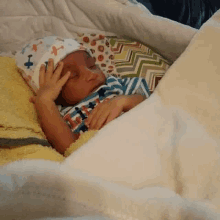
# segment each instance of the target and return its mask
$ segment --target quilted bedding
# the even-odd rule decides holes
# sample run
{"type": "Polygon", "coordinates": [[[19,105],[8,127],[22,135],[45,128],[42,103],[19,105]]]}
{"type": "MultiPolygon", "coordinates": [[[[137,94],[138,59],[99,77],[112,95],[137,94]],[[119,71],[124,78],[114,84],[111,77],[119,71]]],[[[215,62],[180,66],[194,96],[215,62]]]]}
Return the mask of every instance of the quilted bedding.
{"type": "Polygon", "coordinates": [[[129,38],[148,45],[173,63],[151,97],[130,111],[107,125],[92,139],[70,156],[62,163],[40,160],[24,160],[11,163],[1,168],[0,173],[0,212],[4,219],[36,219],[42,217],[55,217],[95,215],[105,216],[114,219],[152,219],[156,220],[171,219],[220,219],[220,177],[219,173],[220,165],[219,155],[220,151],[220,73],[219,55],[220,45],[220,11],[216,12],[198,31],[192,28],[164,18],[154,16],[141,5],[134,5],[126,0],[49,0],[29,1],[19,0],[9,1],[3,0],[0,4],[1,17],[0,22],[0,51],[5,52],[13,52],[20,49],[25,42],[33,38],[53,34],[65,37],[75,36],[76,32],[88,33],[92,32],[129,38]]]}

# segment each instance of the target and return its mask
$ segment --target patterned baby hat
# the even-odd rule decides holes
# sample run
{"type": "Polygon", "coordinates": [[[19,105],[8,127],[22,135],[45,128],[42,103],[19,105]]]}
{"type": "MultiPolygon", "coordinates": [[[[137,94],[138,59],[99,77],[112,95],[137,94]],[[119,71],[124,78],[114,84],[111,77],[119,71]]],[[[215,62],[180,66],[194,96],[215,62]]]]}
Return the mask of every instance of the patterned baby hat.
{"type": "Polygon", "coordinates": [[[81,50],[85,50],[92,56],[92,52],[87,48],[83,46],[73,38],[63,38],[55,36],[49,36],[47,37],[34,39],[29,43],[23,47],[23,49],[19,52],[17,52],[15,57],[18,70],[22,76],[35,93],[36,93],[39,88],[39,71],[42,64],[48,65],[48,61],[50,58],[54,59],[55,68],[60,60],[64,59],[67,55],[75,51],[81,50]]]}

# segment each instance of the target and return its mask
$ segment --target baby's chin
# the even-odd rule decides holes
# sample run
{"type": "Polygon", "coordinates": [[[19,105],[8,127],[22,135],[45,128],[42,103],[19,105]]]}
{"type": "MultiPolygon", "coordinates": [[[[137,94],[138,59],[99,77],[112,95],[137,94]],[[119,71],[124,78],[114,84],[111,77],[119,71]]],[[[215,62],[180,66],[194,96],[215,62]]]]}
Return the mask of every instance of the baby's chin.
{"type": "Polygon", "coordinates": [[[106,78],[105,74],[101,71],[101,76],[102,80],[101,81],[103,86],[106,82],[106,78]]]}

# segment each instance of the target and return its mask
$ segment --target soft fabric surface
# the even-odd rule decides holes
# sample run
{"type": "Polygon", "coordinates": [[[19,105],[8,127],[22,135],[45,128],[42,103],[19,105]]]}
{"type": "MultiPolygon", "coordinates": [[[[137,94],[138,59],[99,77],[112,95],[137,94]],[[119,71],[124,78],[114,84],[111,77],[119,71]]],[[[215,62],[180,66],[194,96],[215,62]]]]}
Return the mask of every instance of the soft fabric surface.
{"type": "Polygon", "coordinates": [[[94,136],[95,136],[95,133],[96,135],[98,131],[96,130],[91,130],[89,131],[88,131],[80,135],[80,138],[74,143],[72,143],[70,147],[66,150],[64,155],[67,157],[68,156],[72,154],[73,153],[82,146],[86,143],[94,136]]]}
{"type": "Polygon", "coordinates": [[[101,216],[116,220],[141,219],[168,220],[193,220],[197,219],[202,220],[218,220],[220,216],[215,213],[215,207],[209,201],[201,202],[196,202],[192,200],[182,198],[167,188],[154,186],[136,190],[130,189],[93,176],[76,170],[72,168],[68,170],[61,165],[52,161],[41,160],[33,161],[28,161],[24,160],[19,162],[15,162],[3,167],[0,171],[1,183],[0,181],[1,192],[0,209],[2,217],[6,220],[12,219],[21,220],[33,219],[51,217],[59,217],[64,219],[68,216],[76,217],[83,216],[101,216]]]}
{"type": "Polygon", "coordinates": [[[114,54],[114,62],[118,73],[122,78],[129,77],[141,77],[145,79],[147,83],[151,93],[154,91],[159,82],[162,78],[171,64],[168,60],[165,59],[154,51],[148,47],[138,42],[123,39],[115,38],[110,38],[110,43],[112,47],[114,54]]]}
{"type": "Polygon", "coordinates": [[[220,185],[219,180],[220,126],[220,73],[219,55],[220,46],[219,42],[220,36],[220,10],[202,28],[198,34],[193,38],[190,44],[178,60],[172,65],[151,97],[132,110],[125,114],[102,129],[97,136],[77,151],[76,154],[70,156],[64,163],[67,167],[71,167],[94,176],[99,176],[106,180],[118,183],[133,189],[139,189],[155,185],[163,186],[175,191],[183,197],[199,200],[207,199],[215,205],[220,213],[220,185]]]}
{"type": "Polygon", "coordinates": [[[0,171],[1,196],[0,211],[2,216],[6,219],[28,219],[48,217],[57,217],[95,215],[105,216],[116,219],[151,219],[158,220],[167,219],[171,220],[196,219],[219,219],[220,208],[219,157],[220,106],[219,93],[219,64],[220,14],[219,10],[198,32],[192,28],[154,16],[136,6],[128,6],[127,0],[98,0],[92,1],[86,0],[44,1],[29,2],[19,1],[21,8],[12,2],[2,1],[0,7],[4,7],[0,32],[2,37],[0,47],[2,51],[18,50],[22,42],[41,36],[53,34],[59,34],[65,37],[74,36],[77,32],[88,33],[96,32],[114,36],[121,35],[151,46],[167,59],[174,63],[163,78],[152,96],[135,108],[107,125],[88,142],[78,149],[61,164],[53,161],[39,160],[28,161],[24,160],[14,162],[2,167],[0,171]]]}
{"type": "Polygon", "coordinates": [[[128,0],[107,0],[91,2],[85,0],[85,5],[79,0],[71,0],[55,1],[50,0],[45,2],[41,1],[33,2],[30,4],[21,0],[13,0],[9,3],[3,0],[1,6],[3,14],[0,23],[2,27],[0,31],[2,38],[0,46],[2,52],[15,51],[22,49],[24,44],[34,38],[51,35],[52,34],[63,37],[76,37],[78,33],[101,33],[107,36],[122,36],[130,38],[143,43],[149,45],[170,61],[175,61],[185,49],[197,30],[192,28],[164,18],[154,16],[147,10],[132,4],[128,4],[128,0]],[[16,16],[25,16],[23,23],[16,16]],[[20,7],[17,7],[18,3],[20,7]]]}
{"type": "Polygon", "coordinates": [[[41,145],[40,145],[30,144],[32,145],[21,146],[11,149],[0,149],[0,165],[5,165],[12,162],[25,159],[31,160],[29,159],[41,159],[55,161],[60,162],[64,161],[65,157],[64,157],[60,154],[50,147],[45,147],[41,145]]]}
{"type": "Polygon", "coordinates": [[[33,144],[32,140],[30,141],[32,144],[23,146],[9,147],[2,149],[0,147],[0,165],[5,165],[12,162],[24,159],[29,159],[27,160],[34,159],[41,159],[55,161],[59,162],[63,162],[67,156],[71,155],[73,153],[91,139],[91,138],[98,132],[94,130],[83,133],[80,137],[75,143],[72,143],[70,147],[65,151],[64,156],[63,156],[51,147],[47,147],[37,144],[39,145],[33,144]]]}
{"type": "Polygon", "coordinates": [[[53,218],[43,218],[37,220],[113,220],[111,219],[106,217],[102,217],[97,215],[95,216],[91,216],[75,217],[69,217],[53,218]]]}
{"type": "Polygon", "coordinates": [[[17,70],[14,59],[7,57],[0,57],[0,90],[1,92],[0,107],[0,165],[19,160],[26,158],[33,159],[43,159],[57,161],[61,162],[65,158],[49,146],[50,145],[45,138],[44,134],[37,120],[37,116],[33,105],[28,101],[29,97],[33,94],[23,80],[17,70]]]}
{"type": "Polygon", "coordinates": [[[0,89],[1,93],[0,106],[0,115],[1,113],[0,122],[0,145],[4,147],[4,146],[8,146],[27,145],[30,141],[28,142],[29,139],[35,140],[35,143],[42,144],[46,146],[50,146],[38,122],[37,114],[32,103],[29,102],[29,98],[34,95],[33,94],[20,75],[17,71],[17,67],[13,58],[4,57],[0,57],[0,89]]]}

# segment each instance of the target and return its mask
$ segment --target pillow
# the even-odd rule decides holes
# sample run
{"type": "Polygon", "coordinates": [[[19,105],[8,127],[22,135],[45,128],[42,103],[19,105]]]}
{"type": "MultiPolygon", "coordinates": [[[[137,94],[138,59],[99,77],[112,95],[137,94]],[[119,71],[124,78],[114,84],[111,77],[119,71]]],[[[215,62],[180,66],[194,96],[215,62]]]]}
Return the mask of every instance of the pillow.
{"type": "Polygon", "coordinates": [[[168,69],[170,67],[171,63],[160,55],[155,52],[148,47],[138,42],[119,38],[115,37],[109,37],[110,44],[114,53],[114,61],[117,72],[122,78],[129,77],[143,77],[146,81],[150,91],[152,93],[168,69]]]}

